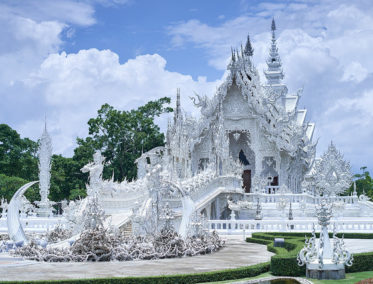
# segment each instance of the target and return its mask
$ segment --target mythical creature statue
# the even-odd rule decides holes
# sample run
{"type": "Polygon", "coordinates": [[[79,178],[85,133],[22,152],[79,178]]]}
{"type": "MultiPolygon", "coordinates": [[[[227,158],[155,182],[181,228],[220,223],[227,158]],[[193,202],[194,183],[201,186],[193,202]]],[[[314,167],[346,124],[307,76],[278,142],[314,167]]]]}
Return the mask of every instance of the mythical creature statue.
{"type": "Polygon", "coordinates": [[[97,195],[97,194],[102,188],[102,174],[104,167],[105,162],[105,158],[102,156],[100,151],[96,151],[94,155],[93,156],[93,162],[86,165],[80,170],[84,173],[90,172],[89,173],[89,183],[87,186],[87,195],[90,196],[97,195]]]}

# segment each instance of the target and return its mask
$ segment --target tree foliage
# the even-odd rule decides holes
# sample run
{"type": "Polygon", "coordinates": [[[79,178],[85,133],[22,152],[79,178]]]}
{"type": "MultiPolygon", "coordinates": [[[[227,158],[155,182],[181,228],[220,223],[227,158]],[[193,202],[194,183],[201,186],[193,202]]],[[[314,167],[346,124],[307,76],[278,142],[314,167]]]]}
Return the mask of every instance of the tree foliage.
{"type": "MultiPolygon", "coordinates": [[[[366,166],[364,166],[359,169],[363,172],[354,175],[354,180],[356,183],[356,187],[357,195],[362,195],[360,194],[364,193],[371,199],[373,199],[373,180],[366,166]]],[[[353,192],[353,184],[349,189],[347,193],[350,194],[353,192]]]]}
{"type": "MultiPolygon", "coordinates": [[[[8,176],[0,173],[0,198],[4,198],[9,202],[12,197],[17,190],[22,186],[27,183],[28,183],[28,181],[22,178],[13,176],[11,177],[8,176]]],[[[38,185],[36,184],[27,190],[25,194],[26,198],[31,201],[40,200],[40,197],[38,185]]]]}
{"type": "Polygon", "coordinates": [[[36,159],[38,144],[35,142],[27,138],[22,139],[18,133],[9,126],[5,124],[0,124],[0,173],[1,173],[10,177],[15,176],[22,178],[26,180],[37,180],[38,176],[38,172],[37,159],[36,159]]]}
{"type": "MultiPolygon", "coordinates": [[[[97,149],[101,150],[108,163],[104,171],[104,178],[110,178],[114,172],[116,181],[126,178],[130,180],[136,177],[136,169],[135,160],[144,152],[158,146],[164,145],[164,137],[159,128],[154,122],[154,118],[172,111],[171,107],[164,106],[170,103],[170,98],[165,97],[155,101],[151,101],[135,110],[121,111],[107,104],[103,105],[99,110],[96,118],[91,118],[88,122],[89,136],[84,139],[77,138],[78,147],[74,150],[74,154],[71,158],[58,155],[52,155],[50,194],[49,198],[54,201],[59,201],[65,199],[74,199],[86,196],[85,185],[89,175],[80,171],[83,166],[92,161],[92,156],[97,149]]],[[[5,198],[9,201],[18,188],[30,181],[38,180],[38,161],[37,157],[38,143],[27,138],[21,138],[19,134],[9,126],[5,124],[0,124],[0,196],[5,198]]],[[[38,186],[36,185],[27,191],[26,196],[30,201],[40,200],[38,186]]]]}
{"type": "Polygon", "coordinates": [[[120,181],[126,178],[130,180],[134,179],[137,173],[137,169],[135,165],[135,161],[142,153],[150,150],[155,147],[164,145],[164,134],[160,132],[159,128],[154,122],[154,118],[160,116],[161,114],[171,112],[173,109],[164,105],[170,103],[170,98],[165,97],[155,101],[151,101],[135,110],[125,111],[116,110],[111,106],[106,104],[101,107],[96,118],[93,118],[88,121],[89,129],[89,136],[85,139],[78,139],[78,147],[75,151],[74,159],[87,162],[92,156],[95,150],[101,150],[108,163],[105,168],[104,173],[104,178],[109,178],[114,174],[115,179],[120,181]]]}

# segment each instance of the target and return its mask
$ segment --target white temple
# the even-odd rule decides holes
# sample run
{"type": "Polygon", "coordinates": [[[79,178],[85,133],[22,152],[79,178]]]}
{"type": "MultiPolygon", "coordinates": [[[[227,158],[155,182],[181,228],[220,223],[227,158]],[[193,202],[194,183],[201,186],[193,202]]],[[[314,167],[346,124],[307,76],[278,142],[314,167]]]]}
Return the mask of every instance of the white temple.
{"type": "MultiPolygon", "coordinates": [[[[332,143],[326,154],[320,159],[315,159],[316,144],[312,140],[315,124],[306,122],[306,109],[298,109],[298,103],[302,90],[291,93],[282,81],[284,77],[279,54],[276,44],[275,23],[273,19],[271,28],[272,36],[265,74],[266,84],[261,84],[258,72],[252,61],[253,50],[249,37],[244,48],[233,50],[228,68],[228,75],[212,98],[197,95],[191,99],[201,112],[199,119],[186,116],[180,106],[180,90],[177,91],[177,97],[173,120],[168,125],[166,145],[142,154],[136,161],[138,169],[137,181],[117,183],[105,180],[99,197],[107,214],[111,215],[116,225],[132,224],[132,229],[143,227],[145,220],[158,215],[159,208],[167,203],[176,214],[174,221],[182,229],[185,217],[195,211],[204,215],[209,223],[210,229],[227,230],[241,230],[253,228],[267,230],[284,230],[284,224],[278,221],[287,221],[292,222],[291,228],[312,231],[312,217],[315,221],[315,205],[320,204],[321,196],[327,197],[329,202],[334,204],[335,216],[346,217],[342,226],[347,225],[349,218],[359,218],[366,221],[373,216],[373,203],[369,202],[365,196],[340,196],[352,183],[350,167],[332,143]],[[236,222],[228,224],[226,220],[236,222]]],[[[373,228],[371,221],[368,230],[373,228]]]]}
{"type": "MultiPolygon", "coordinates": [[[[306,121],[306,109],[298,109],[298,103],[302,90],[291,93],[283,82],[284,74],[282,70],[280,57],[276,44],[276,27],[273,19],[271,29],[272,35],[265,73],[266,81],[263,85],[252,60],[253,50],[248,36],[245,47],[232,51],[231,60],[227,67],[228,75],[212,98],[197,95],[191,99],[201,112],[201,118],[188,117],[182,110],[180,102],[180,91],[178,89],[173,121],[169,121],[165,146],[155,148],[143,154],[136,160],[138,175],[136,180],[119,182],[101,179],[105,160],[99,151],[94,156],[94,161],[81,170],[89,173],[90,179],[87,189],[88,198],[80,202],[72,202],[63,208],[65,219],[78,225],[90,197],[97,199],[107,215],[107,224],[135,234],[150,233],[173,225],[182,236],[187,236],[192,224],[207,224],[208,229],[224,233],[244,233],[248,231],[311,231],[317,222],[315,207],[325,201],[333,205],[333,223],[338,231],[373,231],[373,204],[365,195],[357,196],[356,192],[347,196],[341,196],[352,184],[351,168],[332,142],[327,152],[319,159],[315,159],[316,145],[312,140],[315,125],[306,121]]],[[[40,185],[45,197],[46,179],[41,170],[40,185]]],[[[42,168],[50,167],[47,161],[42,168]]],[[[49,151],[47,146],[44,152],[49,151]]]]}

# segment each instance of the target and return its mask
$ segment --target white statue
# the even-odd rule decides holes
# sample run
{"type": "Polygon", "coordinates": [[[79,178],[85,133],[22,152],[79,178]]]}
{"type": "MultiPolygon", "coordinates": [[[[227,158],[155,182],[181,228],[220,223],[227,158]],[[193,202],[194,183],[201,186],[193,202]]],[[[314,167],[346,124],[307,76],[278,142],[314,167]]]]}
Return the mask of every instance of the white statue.
{"type": "Polygon", "coordinates": [[[81,170],[84,174],[85,173],[89,172],[89,184],[85,187],[87,187],[87,194],[88,196],[92,196],[97,195],[102,188],[102,174],[104,167],[105,162],[105,158],[102,156],[100,151],[99,150],[94,153],[93,158],[93,162],[90,163],[84,166],[81,170]]]}

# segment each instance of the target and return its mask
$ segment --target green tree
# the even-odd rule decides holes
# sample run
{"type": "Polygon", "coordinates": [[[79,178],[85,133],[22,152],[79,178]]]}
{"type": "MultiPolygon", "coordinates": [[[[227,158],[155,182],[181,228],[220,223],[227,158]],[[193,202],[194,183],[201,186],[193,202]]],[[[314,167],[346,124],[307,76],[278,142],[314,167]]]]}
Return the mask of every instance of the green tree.
{"type": "Polygon", "coordinates": [[[74,199],[80,196],[85,198],[85,182],[87,179],[87,175],[82,173],[80,170],[80,163],[72,158],[67,158],[60,155],[52,155],[51,179],[51,183],[50,192],[49,198],[54,201],[59,201],[65,199],[70,199],[71,195],[74,199]],[[78,191],[79,194],[75,193],[72,195],[72,190],[73,191],[78,191]]]}
{"type": "Polygon", "coordinates": [[[27,138],[22,139],[18,133],[6,124],[0,124],[0,173],[4,174],[10,177],[14,176],[22,178],[26,180],[37,180],[38,176],[37,157],[37,150],[38,146],[37,142],[35,142],[27,138]]]}
{"type": "MultiPolygon", "coordinates": [[[[28,181],[19,177],[10,177],[3,174],[0,174],[0,198],[4,198],[9,202],[16,191],[22,186],[27,183],[28,183],[28,181]]],[[[33,202],[36,200],[40,200],[40,196],[39,192],[38,183],[27,190],[25,194],[26,198],[30,201],[33,202]]]]}
{"type": "Polygon", "coordinates": [[[154,118],[159,116],[164,113],[173,112],[172,108],[165,106],[170,103],[170,98],[165,97],[155,101],[151,101],[135,110],[125,111],[116,110],[111,106],[105,103],[100,109],[96,118],[93,118],[88,121],[89,129],[89,136],[85,139],[77,139],[78,146],[75,150],[73,159],[80,163],[80,166],[91,160],[95,150],[101,150],[106,159],[109,164],[105,166],[104,173],[104,178],[110,178],[114,172],[115,179],[120,181],[126,178],[130,180],[134,179],[137,174],[137,169],[134,162],[142,153],[150,150],[155,147],[164,145],[164,134],[160,132],[159,128],[154,122],[154,118]]]}
{"type": "MultiPolygon", "coordinates": [[[[367,172],[367,168],[368,167],[364,166],[359,169],[363,172],[354,175],[354,180],[356,183],[356,190],[358,195],[362,194],[364,192],[371,199],[373,199],[373,180],[370,174],[368,170],[367,172]]],[[[348,189],[348,194],[352,194],[350,193],[353,192],[353,185],[348,189]]]]}

